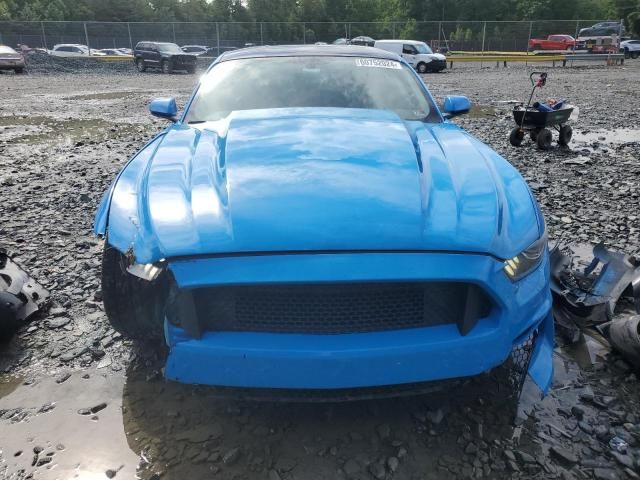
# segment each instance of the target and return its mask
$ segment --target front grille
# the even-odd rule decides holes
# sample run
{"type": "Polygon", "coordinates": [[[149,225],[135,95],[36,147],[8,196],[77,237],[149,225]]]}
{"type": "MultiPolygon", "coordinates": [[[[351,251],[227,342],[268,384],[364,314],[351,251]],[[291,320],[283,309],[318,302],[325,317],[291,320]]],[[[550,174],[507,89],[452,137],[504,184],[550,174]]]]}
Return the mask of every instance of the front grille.
{"type": "Polygon", "coordinates": [[[525,338],[519,343],[513,346],[507,365],[509,369],[509,379],[518,395],[521,390],[527,374],[530,360],[538,335],[538,329],[536,328],[525,338]]]}
{"type": "Polygon", "coordinates": [[[404,329],[449,324],[456,324],[466,333],[479,319],[488,314],[491,308],[491,302],[482,290],[471,284],[447,282],[419,283],[320,284],[219,287],[194,290],[193,297],[199,326],[201,330],[323,334],[341,334],[404,329]]]}

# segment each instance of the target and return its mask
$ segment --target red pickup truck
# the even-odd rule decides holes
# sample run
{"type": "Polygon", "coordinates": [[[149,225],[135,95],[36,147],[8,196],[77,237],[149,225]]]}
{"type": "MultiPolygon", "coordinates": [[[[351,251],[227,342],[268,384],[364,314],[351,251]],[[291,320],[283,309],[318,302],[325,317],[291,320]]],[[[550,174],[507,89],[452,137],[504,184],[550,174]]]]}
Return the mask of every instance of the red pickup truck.
{"type": "Polygon", "coordinates": [[[539,39],[535,38],[529,40],[529,50],[569,50],[575,48],[576,40],[572,36],[561,34],[559,35],[550,35],[545,39],[539,39]]]}

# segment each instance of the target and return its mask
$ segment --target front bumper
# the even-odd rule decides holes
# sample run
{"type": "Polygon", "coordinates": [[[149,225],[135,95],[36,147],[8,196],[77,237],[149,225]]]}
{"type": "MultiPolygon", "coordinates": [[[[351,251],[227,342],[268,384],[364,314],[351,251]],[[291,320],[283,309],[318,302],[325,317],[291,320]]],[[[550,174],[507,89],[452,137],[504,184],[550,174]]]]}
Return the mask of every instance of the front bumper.
{"type": "Polygon", "coordinates": [[[429,64],[429,66],[430,70],[435,71],[441,71],[447,69],[446,60],[439,60],[435,59],[437,60],[432,60],[429,64]]]}
{"type": "Polygon", "coordinates": [[[12,70],[18,68],[24,68],[25,64],[24,60],[20,59],[0,59],[0,70],[12,70]]]}
{"type": "Polygon", "coordinates": [[[462,336],[454,324],[380,332],[328,335],[206,331],[199,339],[191,338],[184,330],[166,322],[165,333],[170,350],[165,371],[166,378],[185,383],[240,387],[311,389],[336,389],[405,384],[470,376],[485,372],[505,362],[513,350],[538,330],[528,369],[534,381],[545,392],[552,380],[553,323],[548,278],[549,274],[547,257],[537,269],[517,283],[511,283],[502,272],[502,263],[488,256],[453,254],[380,254],[280,255],[200,259],[171,262],[169,267],[179,287],[188,289],[206,286],[247,284],[344,281],[445,280],[472,281],[482,286],[492,297],[497,305],[487,317],[481,319],[466,336],[462,336]]]}

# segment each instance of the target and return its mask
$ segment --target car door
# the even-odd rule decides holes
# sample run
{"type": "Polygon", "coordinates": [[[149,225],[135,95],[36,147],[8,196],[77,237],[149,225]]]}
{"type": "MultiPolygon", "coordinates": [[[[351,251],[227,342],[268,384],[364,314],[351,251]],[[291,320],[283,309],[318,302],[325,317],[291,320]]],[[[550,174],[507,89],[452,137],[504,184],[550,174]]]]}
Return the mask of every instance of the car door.
{"type": "Polygon", "coordinates": [[[149,44],[146,53],[147,58],[144,60],[152,64],[157,65],[160,63],[160,53],[157,45],[153,44],[149,44]]]}
{"type": "Polygon", "coordinates": [[[148,43],[140,43],[136,51],[138,55],[145,63],[149,62],[150,58],[150,53],[149,51],[150,47],[148,43]]]}
{"type": "Polygon", "coordinates": [[[407,44],[403,44],[402,51],[402,57],[410,64],[415,67],[416,65],[416,57],[418,53],[416,47],[413,45],[407,44]]]}
{"type": "Polygon", "coordinates": [[[563,50],[566,48],[565,41],[564,37],[560,36],[551,36],[550,39],[552,40],[551,44],[551,49],[556,50],[563,50]]]}

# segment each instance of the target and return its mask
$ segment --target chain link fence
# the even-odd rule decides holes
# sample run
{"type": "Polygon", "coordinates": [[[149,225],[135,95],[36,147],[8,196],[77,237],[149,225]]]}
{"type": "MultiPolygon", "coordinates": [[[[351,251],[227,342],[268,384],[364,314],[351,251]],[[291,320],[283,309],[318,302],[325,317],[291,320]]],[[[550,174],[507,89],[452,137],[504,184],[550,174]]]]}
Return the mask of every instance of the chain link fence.
{"type": "Polygon", "coordinates": [[[580,29],[594,25],[599,20],[494,21],[463,21],[419,22],[410,20],[405,22],[171,22],[164,23],[138,22],[36,22],[5,21],[0,23],[0,43],[14,46],[21,44],[31,47],[51,49],[55,44],[68,43],[83,44],[95,49],[110,48],[133,48],[138,41],[157,41],[172,42],[181,45],[202,45],[214,48],[220,53],[226,50],[251,45],[304,44],[323,42],[330,43],[339,38],[352,38],[363,35],[378,39],[397,39],[401,38],[425,41],[437,50],[484,52],[489,51],[523,52],[528,49],[530,38],[545,38],[553,34],[563,34],[577,37],[580,29]]]}

